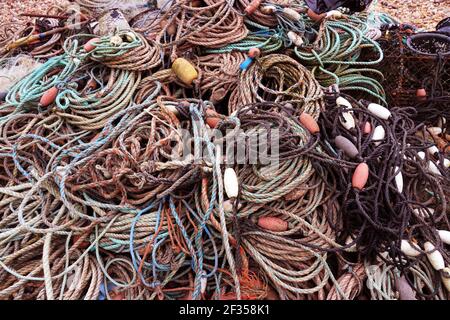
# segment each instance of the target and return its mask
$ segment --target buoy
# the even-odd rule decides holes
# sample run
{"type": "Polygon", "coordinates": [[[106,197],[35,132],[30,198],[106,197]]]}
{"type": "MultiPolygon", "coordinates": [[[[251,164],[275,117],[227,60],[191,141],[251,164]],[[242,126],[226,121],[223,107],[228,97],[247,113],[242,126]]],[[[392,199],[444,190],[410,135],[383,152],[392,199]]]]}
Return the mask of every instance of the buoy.
{"type": "Polygon", "coordinates": [[[168,111],[172,113],[177,116],[179,115],[179,112],[176,106],[172,105],[164,105],[164,108],[168,111]]]}
{"type": "Polygon", "coordinates": [[[422,253],[418,250],[419,248],[417,244],[412,245],[406,240],[401,240],[401,244],[400,249],[406,256],[412,257],[416,257],[420,255],[422,253]]]}
{"type": "Polygon", "coordinates": [[[384,126],[378,125],[380,126],[375,127],[372,137],[372,141],[374,141],[374,144],[378,146],[385,137],[385,131],[383,127],[384,126]]]}
{"type": "Polygon", "coordinates": [[[354,158],[359,154],[358,150],[354,144],[348,139],[340,135],[335,138],[335,142],[336,146],[340,149],[350,158],[354,158]]]}
{"type": "Polygon", "coordinates": [[[343,17],[343,15],[340,11],[334,10],[330,10],[332,11],[326,12],[326,17],[328,18],[339,19],[343,17]]]}
{"type": "Polygon", "coordinates": [[[370,122],[366,121],[363,126],[363,133],[366,134],[370,134],[372,130],[372,127],[370,122]]]}
{"type": "Polygon", "coordinates": [[[391,116],[391,112],[386,108],[378,104],[374,103],[370,103],[367,108],[373,115],[377,116],[382,119],[386,120],[391,116]]]}
{"type": "Polygon", "coordinates": [[[342,106],[347,108],[352,109],[352,106],[350,102],[346,99],[342,97],[338,97],[336,100],[336,104],[339,106],[342,106]]]}
{"type": "Polygon", "coordinates": [[[206,112],[206,122],[209,126],[211,128],[216,128],[218,124],[221,120],[218,113],[212,109],[207,109],[206,112]]]}
{"type": "MultiPolygon", "coordinates": [[[[450,166],[450,160],[446,159],[444,159],[443,162],[444,167],[449,168],[450,166]]],[[[439,164],[441,163],[439,162],[438,162],[439,164]]]]}
{"type": "Polygon", "coordinates": [[[236,173],[233,168],[227,168],[224,173],[224,183],[225,191],[229,199],[230,198],[235,198],[238,196],[239,186],[238,179],[236,173]]]}
{"type": "Polygon", "coordinates": [[[110,44],[114,46],[119,46],[123,43],[123,39],[119,36],[117,35],[115,35],[110,38],[110,44]]]}
{"type": "Polygon", "coordinates": [[[397,166],[395,166],[394,171],[395,172],[399,171],[398,172],[395,177],[395,181],[397,188],[400,194],[403,190],[403,179],[402,172],[401,172],[399,167],[397,166]]]}
{"type": "Polygon", "coordinates": [[[420,159],[425,160],[425,153],[423,151],[419,151],[417,154],[420,159]]]}
{"type": "Polygon", "coordinates": [[[220,118],[214,117],[208,117],[206,120],[206,122],[211,129],[212,127],[212,129],[217,127],[217,126],[221,120],[220,118]]]}
{"type": "Polygon", "coordinates": [[[315,134],[320,132],[320,129],[317,123],[312,116],[304,112],[300,115],[300,122],[311,134],[315,134]]]}
{"type": "Polygon", "coordinates": [[[254,13],[258,8],[261,4],[261,0],[252,0],[249,5],[245,8],[245,13],[248,15],[250,15],[254,13]]]}
{"type": "MultiPolygon", "coordinates": [[[[342,112],[342,117],[339,118],[341,124],[348,130],[355,128],[355,121],[353,117],[352,112],[348,111],[342,112]]],[[[352,109],[350,102],[346,99],[342,97],[338,97],[336,100],[336,104],[339,106],[342,106],[348,109],[352,109]]]]}
{"type": "Polygon", "coordinates": [[[345,129],[350,130],[354,128],[355,128],[355,121],[351,113],[349,112],[342,112],[340,119],[339,119],[341,124],[343,125],[345,129]]]}
{"type": "Polygon", "coordinates": [[[353,188],[360,190],[362,190],[366,184],[368,179],[369,173],[369,169],[367,164],[363,162],[358,165],[355,170],[352,177],[352,184],[353,188]]]}
{"type": "Polygon", "coordinates": [[[442,128],[438,127],[428,127],[427,130],[431,135],[440,135],[442,132],[442,128]]]}
{"type": "Polygon", "coordinates": [[[444,230],[438,230],[438,233],[440,238],[443,243],[448,244],[450,245],[450,231],[444,230]]]}
{"type": "Polygon", "coordinates": [[[419,101],[427,100],[426,99],[427,93],[425,89],[424,88],[420,88],[416,90],[416,96],[419,101]]]}
{"type": "Polygon", "coordinates": [[[172,70],[179,79],[186,85],[192,85],[192,83],[198,76],[197,70],[194,67],[190,62],[183,58],[178,58],[173,62],[172,66],[172,70]]]}
{"type": "Polygon", "coordinates": [[[255,58],[259,57],[261,53],[260,49],[255,47],[250,49],[249,50],[248,55],[249,57],[254,59],[255,58]]]}
{"type": "Polygon", "coordinates": [[[428,163],[428,168],[431,173],[438,175],[442,175],[435,163],[430,160],[428,163]]]}
{"type": "Polygon", "coordinates": [[[287,34],[289,39],[296,45],[294,46],[301,46],[305,43],[304,42],[301,36],[297,35],[295,32],[291,31],[290,30],[287,34]]]}
{"type": "Polygon", "coordinates": [[[288,230],[288,222],[280,218],[276,217],[263,216],[265,217],[260,217],[258,220],[258,226],[264,229],[271,231],[278,232],[282,232],[288,230]]]}
{"type": "Polygon", "coordinates": [[[43,107],[46,107],[52,104],[55,100],[59,91],[57,87],[55,86],[46,91],[42,96],[40,100],[39,105],[43,107]]]}
{"type": "Polygon", "coordinates": [[[448,267],[446,267],[441,270],[441,278],[444,285],[444,286],[449,293],[450,291],[450,268],[448,267]]]}
{"type": "Polygon", "coordinates": [[[94,39],[90,39],[83,47],[86,52],[90,52],[96,48],[96,46],[94,44],[95,42],[99,42],[100,40],[100,38],[92,38],[94,39]]]}
{"type": "Polygon", "coordinates": [[[435,249],[435,247],[431,242],[428,241],[424,243],[424,248],[427,253],[426,254],[428,259],[430,263],[436,271],[443,270],[441,269],[445,268],[445,263],[442,254],[437,250],[430,252],[431,251],[435,249]]]}
{"type": "Polygon", "coordinates": [[[289,19],[293,21],[299,21],[301,18],[300,14],[296,11],[290,8],[283,8],[282,13],[283,11],[283,15],[284,15],[289,19]]]}
{"type": "Polygon", "coordinates": [[[276,11],[276,7],[272,5],[267,5],[265,6],[264,6],[259,10],[263,13],[267,15],[272,14],[276,11]]]}
{"type": "Polygon", "coordinates": [[[249,57],[247,57],[240,65],[240,67],[239,67],[241,71],[243,71],[247,69],[248,69],[248,67],[252,64],[253,60],[253,58],[249,57]]]}
{"type": "Polygon", "coordinates": [[[399,277],[401,278],[396,277],[395,281],[395,285],[398,292],[399,292],[399,296],[400,300],[417,300],[415,292],[409,284],[404,276],[399,277]]]}
{"type": "Polygon", "coordinates": [[[136,35],[132,32],[126,32],[124,36],[125,36],[126,41],[131,43],[132,42],[137,40],[137,39],[136,35]]]}
{"type": "Polygon", "coordinates": [[[427,150],[430,155],[434,156],[435,154],[439,154],[439,148],[438,150],[437,146],[433,145],[434,146],[429,147],[427,150]]]}

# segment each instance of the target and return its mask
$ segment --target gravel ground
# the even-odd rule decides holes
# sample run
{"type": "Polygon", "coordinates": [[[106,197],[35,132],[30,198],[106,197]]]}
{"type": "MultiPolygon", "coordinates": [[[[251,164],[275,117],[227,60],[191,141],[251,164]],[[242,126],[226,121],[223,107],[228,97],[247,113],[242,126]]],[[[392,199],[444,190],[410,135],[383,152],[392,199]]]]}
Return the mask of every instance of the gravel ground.
{"type": "MultiPolygon", "coordinates": [[[[376,4],[373,6],[376,10],[388,13],[396,17],[403,22],[409,22],[414,24],[421,28],[428,30],[434,30],[437,23],[442,19],[450,15],[450,0],[378,0],[376,4]]],[[[25,22],[31,19],[26,17],[20,17],[19,14],[28,11],[39,13],[44,13],[53,5],[57,4],[59,0],[0,0],[0,25],[11,22],[25,22]]]]}
{"type": "Polygon", "coordinates": [[[25,23],[34,18],[22,17],[18,15],[25,12],[41,13],[39,14],[46,13],[50,7],[58,3],[58,0],[0,0],[0,25],[7,23],[25,23]]]}
{"type": "Polygon", "coordinates": [[[413,24],[420,28],[431,31],[434,30],[437,23],[444,18],[450,16],[450,0],[379,0],[374,7],[378,11],[387,13],[395,17],[402,22],[408,22],[413,24]]]}

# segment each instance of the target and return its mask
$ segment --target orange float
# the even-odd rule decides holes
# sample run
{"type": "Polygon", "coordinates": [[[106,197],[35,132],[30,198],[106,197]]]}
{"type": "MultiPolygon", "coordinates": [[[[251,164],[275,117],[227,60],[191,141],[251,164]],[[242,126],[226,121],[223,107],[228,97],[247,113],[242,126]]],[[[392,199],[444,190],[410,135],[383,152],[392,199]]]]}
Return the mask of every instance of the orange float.
{"type": "Polygon", "coordinates": [[[280,218],[276,217],[272,217],[264,216],[265,217],[260,217],[258,220],[258,226],[264,229],[271,231],[278,232],[282,232],[288,230],[288,222],[280,218]]]}
{"type": "Polygon", "coordinates": [[[258,8],[261,4],[261,0],[252,0],[249,5],[245,8],[245,13],[248,15],[250,15],[254,13],[258,8]]]}
{"type": "Polygon", "coordinates": [[[360,190],[362,190],[365,186],[367,182],[369,174],[369,168],[367,164],[363,162],[359,164],[356,168],[352,177],[352,184],[353,188],[360,190]]]}
{"type": "Polygon", "coordinates": [[[83,47],[86,52],[90,52],[96,48],[96,45],[95,47],[94,43],[99,41],[101,39],[97,38],[92,38],[94,39],[90,39],[84,46],[85,47],[83,47]]]}
{"type": "Polygon", "coordinates": [[[317,123],[312,116],[308,114],[303,112],[300,116],[300,122],[311,134],[315,134],[320,132],[320,129],[317,123]]]}
{"type": "Polygon", "coordinates": [[[43,107],[46,107],[52,104],[55,100],[59,91],[57,87],[53,87],[49,89],[42,95],[42,96],[40,100],[39,105],[43,107]]]}

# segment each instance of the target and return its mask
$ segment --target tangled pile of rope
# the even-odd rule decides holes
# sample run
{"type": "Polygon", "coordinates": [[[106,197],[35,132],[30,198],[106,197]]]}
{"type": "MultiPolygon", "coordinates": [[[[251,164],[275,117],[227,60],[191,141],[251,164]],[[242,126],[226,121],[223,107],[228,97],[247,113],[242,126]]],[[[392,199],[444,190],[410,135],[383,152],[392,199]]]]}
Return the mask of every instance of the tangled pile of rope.
{"type": "Polygon", "coordinates": [[[446,145],[438,144],[429,125],[417,121],[417,108],[387,107],[381,80],[383,75],[373,67],[383,58],[372,19],[367,13],[349,15],[343,10],[314,15],[302,1],[180,0],[118,4],[107,0],[77,0],[51,9],[28,26],[4,26],[0,33],[0,66],[8,77],[0,92],[0,299],[138,299],[249,300],[266,299],[337,300],[360,299],[449,299],[450,292],[449,160],[446,145]],[[364,50],[375,50],[376,60],[364,60],[364,50]],[[27,68],[20,76],[10,76],[21,65],[27,68]]]}

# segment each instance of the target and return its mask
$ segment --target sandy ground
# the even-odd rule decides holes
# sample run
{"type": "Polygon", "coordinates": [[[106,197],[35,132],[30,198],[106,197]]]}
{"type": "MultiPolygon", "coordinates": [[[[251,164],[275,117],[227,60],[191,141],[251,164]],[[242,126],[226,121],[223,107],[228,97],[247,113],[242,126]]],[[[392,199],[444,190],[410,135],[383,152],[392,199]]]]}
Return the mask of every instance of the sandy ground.
{"type": "MultiPolygon", "coordinates": [[[[377,10],[388,13],[396,17],[403,22],[411,22],[421,28],[428,30],[434,30],[437,23],[446,16],[450,16],[450,0],[375,0],[373,7],[377,10]]],[[[42,13],[47,12],[50,7],[58,3],[58,0],[0,0],[0,25],[10,22],[25,22],[31,18],[21,17],[18,15],[25,12],[42,13]]]]}

